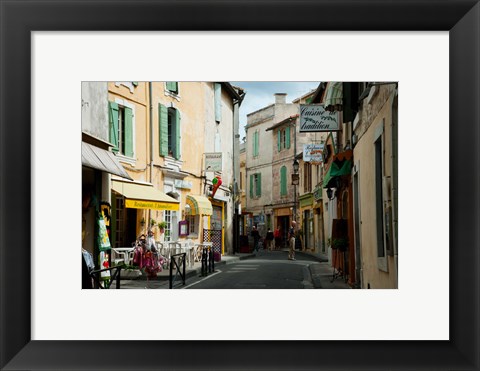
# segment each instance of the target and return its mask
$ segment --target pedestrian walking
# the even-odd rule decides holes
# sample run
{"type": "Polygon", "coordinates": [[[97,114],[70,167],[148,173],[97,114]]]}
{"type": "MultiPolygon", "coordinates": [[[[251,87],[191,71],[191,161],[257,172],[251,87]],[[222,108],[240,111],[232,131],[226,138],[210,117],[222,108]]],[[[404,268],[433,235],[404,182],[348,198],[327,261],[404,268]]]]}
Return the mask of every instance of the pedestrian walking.
{"type": "Polygon", "coordinates": [[[267,232],[265,240],[266,240],[266,244],[267,250],[271,251],[273,250],[274,242],[274,233],[272,232],[270,228],[269,228],[267,232]]]}
{"type": "Polygon", "coordinates": [[[254,251],[258,251],[259,246],[260,235],[256,227],[257,226],[253,226],[251,234],[252,238],[253,236],[254,244],[254,248],[253,246],[254,251]]]}
{"type": "Polygon", "coordinates": [[[295,240],[296,222],[292,220],[291,225],[289,232],[289,248],[288,259],[291,260],[295,260],[295,240]]]}
{"type": "Polygon", "coordinates": [[[281,245],[281,233],[280,226],[277,226],[277,227],[274,232],[274,249],[280,249],[281,245]]]}

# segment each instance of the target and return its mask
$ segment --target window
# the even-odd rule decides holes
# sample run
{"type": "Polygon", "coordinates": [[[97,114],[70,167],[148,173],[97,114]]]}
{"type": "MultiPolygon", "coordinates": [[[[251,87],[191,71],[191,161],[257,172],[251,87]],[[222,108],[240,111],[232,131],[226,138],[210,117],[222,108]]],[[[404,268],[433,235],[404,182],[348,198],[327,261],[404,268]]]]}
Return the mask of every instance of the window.
{"type": "Polygon", "coordinates": [[[383,142],[384,138],[383,133],[383,123],[375,132],[374,150],[375,172],[375,205],[377,248],[377,265],[380,270],[387,271],[387,266],[384,236],[385,238],[384,215],[383,179],[384,169],[384,147],[383,142]]]}
{"type": "Polygon", "coordinates": [[[282,166],[282,167],[280,170],[280,195],[282,196],[286,196],[287,194],[287,170],[286,166],[282,166]]]}
{"type": "Polygon", "coordinates": [[[240,191],[244,190],[243,189],[243,174],[244,173],[240,172],[240,191]]]}
{"type": "Polygon", "coordinates": [[[290,127],[287,127],[283,129],[279,129],[277,133],[277,148],[279,152],[284,149],[289,149],[290,147],[290,127]]]}
{"type": "Polygon", "coordinates": [[[166,89],[167,91],[176,95],[178,95],[178,82],[166,82],[166,89]]]}
{"type": "Polygon", "coordinates": [[[166,225],[164,235],[164,240],[167,241],[171,241],[172,231],[172,212],[169,210],[165,210],[164,215],[164,220],[166,223],[166,225]]]}
{"type": "Polygon", "coordinates": [[[260,197],[261,195],[261,173],[258,173],[250,175],[250,196],[251,198],[260,197]]]}
{"type": "Polygon", "coordinates": [[[256,131],[253,134],[253,157],[257,157],[259,154],[259,133],[260,132],[256,131]]]}
{"type": "Polygon", "coordinates": [[[188,233],[190,236],[193,235],[198,235],[198,231],[199,216],[197,215],[188,215],[186,219],[188,223],[188,229],[189,227],[188,233]]]}
{"type": "Polygon", "coordinates": [[[311,192],[312,188],[312,168],[310,163],[304,163],[304,192],[311,192]]]}
{"type": "Polygon", "coordinates": [[[171,156],[176,159],[180,159],[181,149],[180,124],[180,112],[174,108],[169,108],[159,103],[159,140],[160,156],[171,156]]]}
{"type": "Polygon", "coordinates": [[[129,157],[133,157],[133,111],[131,108],[120,105],[114,102],[109,102],[109,138],[110,142],[113,146],[112,151],[119,154],[129,157]]]}

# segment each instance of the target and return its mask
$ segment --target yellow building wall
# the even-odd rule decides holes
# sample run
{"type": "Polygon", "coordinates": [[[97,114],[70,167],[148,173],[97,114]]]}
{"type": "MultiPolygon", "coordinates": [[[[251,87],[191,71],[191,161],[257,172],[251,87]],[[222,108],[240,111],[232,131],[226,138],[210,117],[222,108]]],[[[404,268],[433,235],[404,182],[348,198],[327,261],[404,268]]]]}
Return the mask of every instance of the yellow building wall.
{"type": "Polygon", "coordinates": [[[355,164],[359,164],[359,195],[360,203],[361,252],[363,275],[363,288],[367,288],[369,283],[372,289],[394,288],[396,284],[396,268],[393,256],[387,256],[387,262],[388,272],[381,271],[377,265],[377,254],[376,213],[375,202],[376,198],[375,187],[375,163],[374,138],[376,130],[384,123],[384,136],[385,140],[384,167],[385,175],[391,175],[392,171],[391,166],[391,127],[392,119],[391,100],[388,100],[375,118],[371,125],[356,145],[354,151],[354,160],[355,164]]]}

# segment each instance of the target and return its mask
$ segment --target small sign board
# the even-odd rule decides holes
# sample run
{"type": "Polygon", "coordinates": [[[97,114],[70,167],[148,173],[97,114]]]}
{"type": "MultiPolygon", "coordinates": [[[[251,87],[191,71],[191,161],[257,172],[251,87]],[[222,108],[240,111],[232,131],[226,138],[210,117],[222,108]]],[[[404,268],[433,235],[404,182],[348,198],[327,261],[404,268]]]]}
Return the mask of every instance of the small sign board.
{"type": "Polygon", "coordinates": [[[221,151],[216,153],[205,153],[205,171],[212,171],[221,172],[222,170],[222,155],[221,151]]]}
{"type": "Polygon", "coordinates": [[[303,159],[305,162],[318,163],[316,164],[323,162],[323,154],[324,144],[305,144],[303,147],[303,159]]]}
{"type": "Polygon", "coordinates": [[[333,112],[326,111],[323,105],[317,104],[311,105],[300,105],[300,125],[299,132],[323,132],[336,131],[340,130],[339,115],[337,111],[333,112]]]}

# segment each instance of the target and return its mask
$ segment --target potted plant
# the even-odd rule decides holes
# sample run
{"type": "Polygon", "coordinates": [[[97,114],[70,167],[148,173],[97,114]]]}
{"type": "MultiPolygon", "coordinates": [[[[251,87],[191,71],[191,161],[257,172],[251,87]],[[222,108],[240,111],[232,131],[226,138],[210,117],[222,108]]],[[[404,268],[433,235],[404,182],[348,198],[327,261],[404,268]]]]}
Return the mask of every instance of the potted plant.
{"type": "Polygon", "coordinates": [[[164,221],[160,222],[159,221],[158,225],[160,232],[160,233],[164,233],[165,229],[167,225],[168,224],[164,221]]]}
{"type": "Polygon", "coordinates": [[[332,249],[338,249],[342,251],[343,251],[347,250],[348,244],[348,238],[346,237],[336,237],[338,238],[333,238],[331,244],[332,249]]]}
{"type": "Polygon", "coordinates": [[[154,219],[150,219],[150,228],[152,228],[156,225],[156,221],[154,219]]]}
{"type": "Polygon", "coordinates": [[[145,219],[143,216],[140,221],[140,223],[142,227],[145,226],[145,219]]]}

